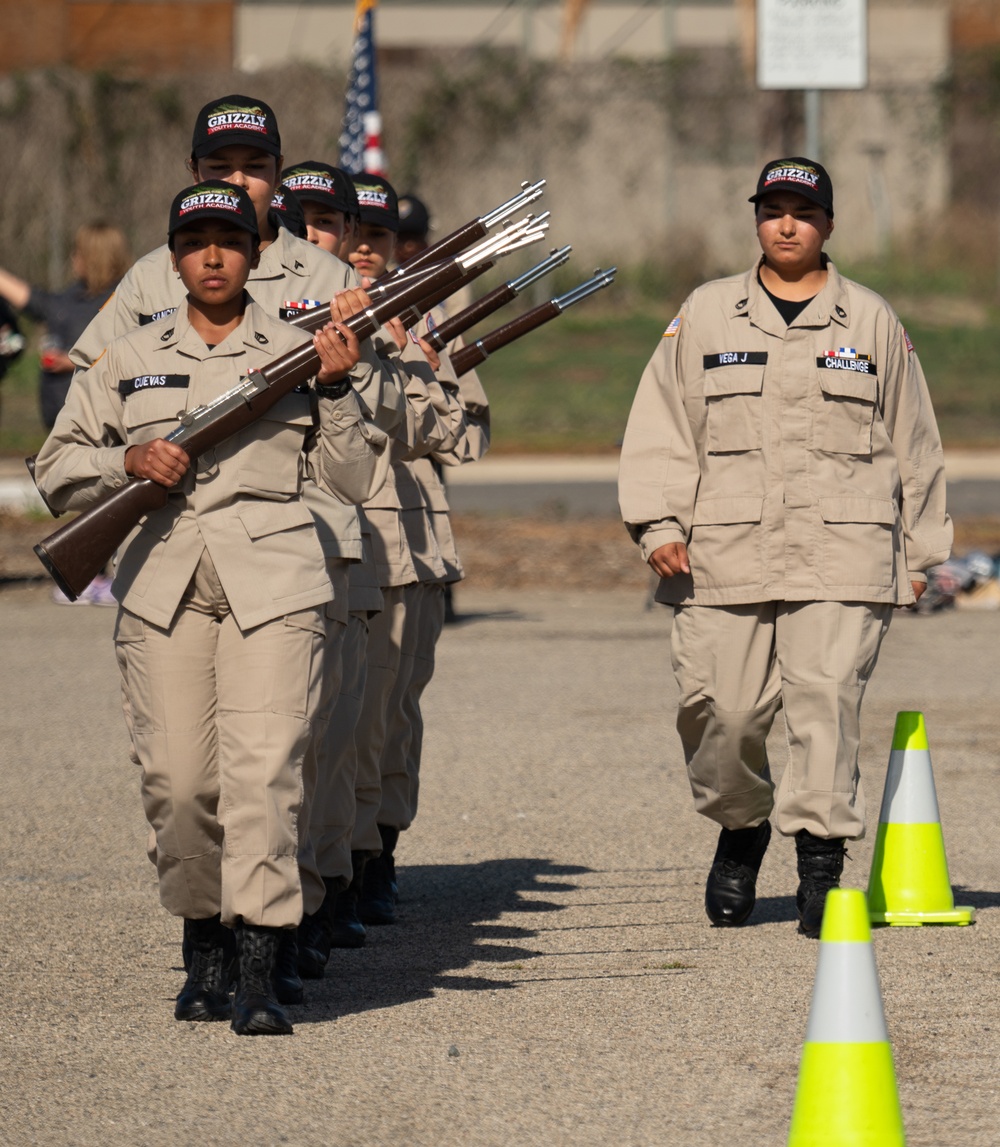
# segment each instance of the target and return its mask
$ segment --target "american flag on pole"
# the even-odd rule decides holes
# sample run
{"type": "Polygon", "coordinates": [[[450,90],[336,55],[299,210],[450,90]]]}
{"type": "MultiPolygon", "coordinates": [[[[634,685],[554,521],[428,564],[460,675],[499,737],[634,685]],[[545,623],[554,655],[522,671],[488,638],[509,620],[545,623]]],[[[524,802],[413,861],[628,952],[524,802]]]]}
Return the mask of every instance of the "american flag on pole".
{"type": "Polygon", "coordinates": [[[386,166],[381,144],[381,118],[378,110],[376,68],[373,28],[373,11],[378,0],[357,0],[355,14],[351,69],[349,77],[344,118],[340,142],[340,168],[352,174],[366,173],[386,175],[386,166]]]}

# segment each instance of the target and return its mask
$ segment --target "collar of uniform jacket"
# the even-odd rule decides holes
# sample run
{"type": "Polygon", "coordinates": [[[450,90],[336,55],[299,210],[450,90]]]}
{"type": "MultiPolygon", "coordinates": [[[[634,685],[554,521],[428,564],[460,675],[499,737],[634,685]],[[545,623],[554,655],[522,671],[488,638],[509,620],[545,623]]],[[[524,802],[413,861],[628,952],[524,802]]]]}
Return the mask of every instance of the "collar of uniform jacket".
{"type": "Polygon", "coordinates": [[[190,324],[186,306],[182,304],[176,312],[158,321],[163,330],[159,339],[159,346],[165,350],[174,350],[200,362],[211,358],[242,354],[246,348],[258,349],[270,346],[270,338],[261,328],[260,316],[264,314],[245,290],[246,305],[242,322],[219,344],[210,350],[201,337],[190,324]]]}
{"type": "Polygon", "coordinates": [[[308,279],[315,270],[311,256],[312,245],[297,238],[286,228],[279,226],[276,239],[263,250],[259,266],[251,275],[251,283],[254,278],[282,277],[278,271],[278,264],[287,273],[298,278],[308,279]]]}
{"type": "MultiPolygon", "coordinates": [[[[758,273],[763,261],[763,255],[744,276],[734,281],[737,292],[730,312],[733,317],[748,316],[755,326],[776,337],[783,337],[787,327],[758,280],[758,273]]],[[[834,323],[846,328],[850,320],[850,304],[844,282],[832,261],[826,260],[826,267],[828,274],[827,283],[790,326],[795,327],[824,327],[834,323]]]]}

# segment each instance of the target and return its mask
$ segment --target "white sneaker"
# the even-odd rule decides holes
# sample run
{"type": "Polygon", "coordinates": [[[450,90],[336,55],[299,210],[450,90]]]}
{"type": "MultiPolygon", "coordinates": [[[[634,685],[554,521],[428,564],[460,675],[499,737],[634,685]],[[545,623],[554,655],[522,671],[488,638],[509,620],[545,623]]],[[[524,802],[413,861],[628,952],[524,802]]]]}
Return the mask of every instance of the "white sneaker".
{"type": "Polygon", "coordinates": [[[104,575],[98,575],[84,590],[78,600],[83,603],[91,605],[117,608],[118,603],[111,592],[112,579],[104,575]]]}

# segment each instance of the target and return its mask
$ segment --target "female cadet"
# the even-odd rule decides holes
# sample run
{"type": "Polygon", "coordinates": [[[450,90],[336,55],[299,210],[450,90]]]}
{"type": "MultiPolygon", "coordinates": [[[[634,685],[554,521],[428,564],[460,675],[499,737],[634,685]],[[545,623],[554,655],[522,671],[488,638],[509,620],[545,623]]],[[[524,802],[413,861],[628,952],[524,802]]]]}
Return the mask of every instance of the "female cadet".
{"type": "Polygon", "coordinates": [[[247,193],[222,181],[207,181],[183,191],[173,202],[169,228],[169,255],[188,295],[177,311],[115,341],[92,369],[77,378],[65,407],[37,460],[38,485],[57,509],[82,509],[133,476],[153,479],[171,490],[166,506],[148,515],[121,547],[113,590],[121,605],[115,636],[133,747],[142,768],[143,803],[155,837],[161,903],[183,919],[191,966],[174,1013],[179,1020],[229,1019],[238,1034],[288,1034],[292,1027],[275,994],[273,981],[281,936],[297,928],[303,912],[298,823],[303,797],[302,764],[319,701],[325,628],[324,607],[333,594],[313,516],[302,502],[304,469],[331,495],[354,501],[364,495],[385,455],[386,437],[367,420],[349,380],[361,352],[348,326],[328,327],[313,340],[322,363],[312,393],[289,393],[259,421],[192,463],[182,448],[164,439],[180,407],[199,405],[233,388],[242,376],[308,340],[255,305],[243,289],[257,257],[257,214],[247,193]],[[230,1006],[230,928],[235,930],[240,985],[230,1006]]]}
{"type": "Polygon", "coordinates": [[[668,328],[639,385],[622,446],[619,491],[624,521],[660,581],[657,600],[673,605],[672,657],[680,694],[677,722],[697,810],[722,826],[706,889],[706,911],[715,926],[743,925],[754,908],[756,878],[770,835],[772,809],[779,833],[795,838],[799,877],[797,900],[800,931],[818,936],[826,893],[841,879],[845,839],[863,836],[866,812],[858,767],[860,705],[894,606],[912,603],[925,586],[925,570],[947,558],[951,543],[940,439],[917,355],[894,311],[878,295],[842,277],[822,250],[833,231],[833,187],[826,170],[811,160],[795,157],[766,164],[752,199],[762,257],[747,273],[705,284],[690,296],[668,328]],[[773,719],[783,706],[790,759],[775,796],[764,743],[773,719]]]}

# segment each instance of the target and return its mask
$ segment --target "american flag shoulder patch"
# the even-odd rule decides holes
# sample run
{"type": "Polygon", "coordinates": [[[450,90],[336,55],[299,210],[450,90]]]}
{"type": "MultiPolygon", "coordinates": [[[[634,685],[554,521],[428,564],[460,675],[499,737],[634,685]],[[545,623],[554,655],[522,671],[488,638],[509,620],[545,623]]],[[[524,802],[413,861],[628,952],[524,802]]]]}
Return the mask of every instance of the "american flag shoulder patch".
{"type": "Polygon", "coordinates": [[[681,316],[678,314],[669,324],[662,334],[664,338],[677,336],[681,323],[681,316]]]}
{"type": "Polygon", "coordinates": [[[914,346],[906,330],[904,328],[903,332],[905,344],[908,352],[911,353],[914,351],[914,346]]]}

